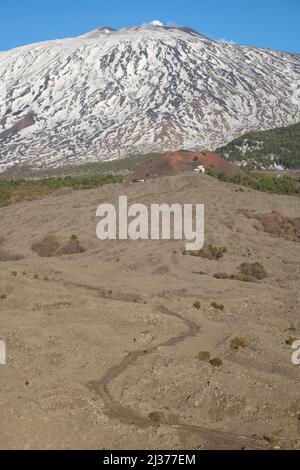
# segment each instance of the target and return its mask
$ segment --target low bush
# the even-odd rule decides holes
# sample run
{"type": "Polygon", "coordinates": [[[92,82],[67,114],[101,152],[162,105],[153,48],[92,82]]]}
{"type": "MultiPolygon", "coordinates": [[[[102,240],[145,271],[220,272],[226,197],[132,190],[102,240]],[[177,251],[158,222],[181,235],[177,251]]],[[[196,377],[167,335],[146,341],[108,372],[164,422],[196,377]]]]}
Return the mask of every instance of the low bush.
{"type": "Polygon", "coordinates": [[[34,243],[31,247],[32,250],[42,257],[52,257],[58,249],[60,245],[58,239],[55,235],[51,234],[45,236],[43,240],[39,242],[34,243]]]}
{"type": "Polygon", "coordinates": [[[207,259],[215,260],[219,260],[224,257],[224,254],[228,252],[228,251],[227,247],[222,247],[214,246],[211,244],[206,246],[201,250],[197,252],[192,252],[191,255],[197,257],[201,257],[207,259]]]}
{"type": "Polygon", "coordinates": [[[222,366],[223,364],[223,360],[217,357],[215,358],[213,358],[210,362],[210,363],[212,366],[217,368],[222,366]]]}
{"type": "Polygon", "coordinates": [[[78,237],[76,235],[72,235],[66,244],[65,243],[62,247],[57,237],[53,234],[49,234],[41,241],[33,244],[31,247],[32,250],[42,257],[59,257],[65,255],[69,255],[82,253],[86,251],[79,241],[78,237]]]}
{"type": "Polygon", "coordinates": [[[80,243],[78,239],[71,238],[69,241],[55,252],[55,256],[71,255],[76,254],[84,253],[86,250],[80,243]]]}
{"type": "Polygon", "coordinates": [[[199,353],[197,357],[199,360],[205,362],[209,362],[211,360],[211,356],[210,352],[204,351],[203,351],[199,353]]]}
{"type": "Polygon", "coordinates": [[[211,305],[214,309],[222,311],[224,311],[225,308],[223,304],[219,304],[215,302],[212,302],[211,305]]]}
{"type": "Polygon", "coordinates": [[[268,275],[264,267],[261,263],[258,262],[250,264],[251,263],[244,263],[240,266],[240,270],[241,274],[250,278],[255,278],[253,279],[260,280],[265,279],[268,275]]]}
{"type": "Polygon", "coordinates": [[[159,424],[165,424],[167,420],[166,415],[164,411],[153,411],[148,415],[149,419],[159,424]]]}
{"type": "Polygon", "coordinates": [[[232,349],[237,350],[240,348],[245,349],[250,346],[251,342],[251,341],[248,337],[242,336],[241,336],[234,338],[230,343],[231,350],[232,349]]]}
{"type": "Polygon", "coordinates": [[[214,275],[215,278],[221,280],[226,280],[231,279],[231,276],[226,273],[218,273],[214,275]]]}

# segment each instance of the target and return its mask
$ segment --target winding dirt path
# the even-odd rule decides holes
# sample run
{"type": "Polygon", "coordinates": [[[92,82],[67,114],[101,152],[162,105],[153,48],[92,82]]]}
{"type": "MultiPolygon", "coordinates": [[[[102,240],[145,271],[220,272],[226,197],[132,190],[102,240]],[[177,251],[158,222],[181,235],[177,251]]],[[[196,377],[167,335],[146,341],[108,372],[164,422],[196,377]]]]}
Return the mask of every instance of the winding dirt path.
{"type": "MultiPolygon", "coordinates": [[[[178,313],[169,310],[161,305],[157,305],[155,309],[165,315],[174,318],[178,319],[183,322],[187,329],[176,336],[162,343],[145,350],[139,350],[131,352],[125,356],[123,360],[118,364],[110,368],[100,380],[94,381],[87,384],[88,388],[100,396],[104,403],[106,408],[105,412],[108,417],[128,425],[134,425],[142,429],[153,427],[157,427],[158,423],[148,418],[141,416],[134,410],[128,407],[121,406],[110,390],[111,383],[131,366],[135,364],[140,358],[149,356],[162,347],[167,347],[174,346],[189,338],[196,337],[200,330],[200,327],[192,321],[185,318],[178,313]]],[[[255,438],[207,428],[196,425],[182,424],[173,419],[169,419],[165,425],[175,430],[187,433],[196,433],[209,443],[209,448],[242,449],[246,448],[251,449],[267,449],[259,438],[255,438]]]]}

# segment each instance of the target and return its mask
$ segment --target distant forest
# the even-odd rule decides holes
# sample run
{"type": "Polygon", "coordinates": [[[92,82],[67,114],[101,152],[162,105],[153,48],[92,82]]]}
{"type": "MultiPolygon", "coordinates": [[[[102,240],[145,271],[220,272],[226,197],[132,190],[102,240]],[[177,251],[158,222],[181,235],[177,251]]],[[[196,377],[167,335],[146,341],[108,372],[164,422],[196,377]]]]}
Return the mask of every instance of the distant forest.
{"type": "Polygon", "coordinates": [[[289,169],[300,169],[300,123],[287,127],[281,128],[260,132],[253,132],[236,139],[227,145],[216,150],[216,153],[232,161],[247,161],[247,167],[250,169],[257,169],[268,168],[275,163],[289,169]],[[245,153],[242,149],[246,149],[245,153]]]}

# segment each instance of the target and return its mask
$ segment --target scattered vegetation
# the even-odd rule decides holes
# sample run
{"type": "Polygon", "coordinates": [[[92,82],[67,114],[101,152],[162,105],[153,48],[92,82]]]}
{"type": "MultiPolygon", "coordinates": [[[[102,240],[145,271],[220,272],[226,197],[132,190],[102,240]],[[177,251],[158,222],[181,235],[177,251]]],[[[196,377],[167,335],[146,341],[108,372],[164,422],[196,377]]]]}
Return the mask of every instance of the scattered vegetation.
{"type": "Polygon", "coordinates": [[[279,237],[289,241],[300,242],[300,218],[290,218],[286,217],[278,211],[271,211],[273,212],[258,216],[258,220],[261,222],[262,228],[265,232],[277,237],[279,237]]]}
{"type": "Polygon", "coordinates": [[[0,205],[6,205],[19,202],[23,200],[34,200],[48,195],[56,191],[64,188],[68,188],[72,190],[81,190],[94,189],[110,183],[119,183],[123,180],[123,176],[109,174],[105,175],[101,174],[96,174],[92,175],[70,176],[59,178],[51,178],[35,180],[6,180],[0,179],[0,205]]]}
{"type": "Polygon", "coordinates": [[[204,351],[203,351],[199,353],[197,357],[199,360],[205,362],[209,362],[211,360],[211,356],[210,352],[204,351]]]}
{"type": "Polygon", "coordinates": [[[55,252],[54,255],[55,256],[71,255],[76,254],[84,253],[86,250],[80,243],[76,236],[75,240],[72,236],[69,241],[55,252]]]}
{"type": "Polygon", "coordinates": [[[59,248],[60,245],[58,239],[55,235],[51,234],[48,234],[42,241],[34,243],[31,247],[32,250],[42,257],[52,257],[59,248]]]}
{"type": "Polygon", "coordinates": [[[286,195],[300,195],[300,182],[288,176],[284,176],[276,177],[255,173],[251,173],[245,176],[236,175],[234,176],[228,176],[222,173],[217,175],[213,171],[208,171],[207,174],[217,177],[220,181],[236,184],[264,192],[286,195]]]}
{"type": "Polygon", "coordinates": [[[216,279],[225,280],[231,279],[231,276],[226,273],[216,273],[214,276],[216,279]]]}
{"type": "Polygon", "coordinates": [[[32,250],[42,257],[51,257],[76,254],[85,252],[86,250],[80,243],[78,238],[76,235],[72,235],[67,243],[61,246],[59,241],[57,237],[52,234],[48,234],[42,241],[34,243],[31,247],[32,250]]]}
{"type": "Polygon", "coordinates": [[[237,350],[240,348],[244,349],[248,348],[251,344],[251,340],[247,337],[243,336],[241,336],[234,338],[230,343],[231,350],[232,349],[237,350]]]}
{"type": "Polygon", "coordinates": [[[261,263],[258,262],[254,263],[243,263],[239,268],[238,272],[231,275],[224,273],[218,273],[214,274],[214,278],[221,280],[231,280],[245,282],[256,282],[264,279],[268,277],[268,275],[264,267],[261,263]]]}
{"type": "Polygon", "coordinates": [[[135,171],[136,169],[154,159],[159,154],[153,153],[149,153],[147,154],[139,154],[116,160],[104,162],[87,163],[80,165],[66,165],[56,168],[50,168],[34,170],[27,166],[16,166],[10,169],[8,169],[0,175],[0,179],[14,179],[12,180],[29,179],[34,180],[39,179],[75,177],[94,176],[104,176],[127,175],[127,174],[135,171]]]}
{"type": "Polygon", "coordinates": [[[240,273],[248,278],[253,278],[256,280],[262,280],[268,277],[268,275],[264,267],[261,263],[257,262],[255,263],[243,263],[240,267],[240,273]]]}
{"type": "Polygon", "coordinates": [[[191,252],[191,256],[200,257],[207,259],[215,260],[219,260],[224,257],[224,254],[228,252],[228,251],[227,247],[222,247],[214,246],[210,244],[206,246],[201,250],[196,252],[191,252]]]}
{"type": "Polygon", "coordinates": [[[0,300],[4,300],[7,299],[7,295],[5,294],[0,294],[0,300]]]}
{"type": "Polygon", "coordinates": [[[249,283],[257,282],[257,281],[254,277],[250,276],[248,276],[239,272],[237,273],[236,273],[231,276],[231,280],[249,283]]]}
{"type": "Polygon", "coordinates": [[[210,362],[210,363],[212,366],[217,368],[222,366],[223,364],[223,360],[217,357],[215,358],[213,358],[210,362]]]}
{"type": "Polygon", "coordinates": [[[200,310],[201,308],[201,303],[198,301],[194,303],[193,306],[195,309],[200,310]]]}
{"type": "Polygon", "coordinates": [[[286,340],[285,344],[289,346],[292,346],[293,345],[296,340],[297,342],[297,338],[291,336],[286,340]]]}
{"type": "Polygon", "coordinates": [[[211,305],[214,309],[222,311],[224,311],[225,308],[223,304],[219,304],[215,302],[212,302],[211,305]]]}
{"type": "Polygon", "coordinates": [[[148,417],[149,417],[149,419],[159,424],[165,424],[167,420],[166,415],[164,411],[154,411],[150,413],[148,417]]]}
{"type": "Polygon", "coordinates": [[[269,434],[265,434],[263,437],[269,444],[274,445],[278,442],[278,440],[275,435],[269,434]]]}

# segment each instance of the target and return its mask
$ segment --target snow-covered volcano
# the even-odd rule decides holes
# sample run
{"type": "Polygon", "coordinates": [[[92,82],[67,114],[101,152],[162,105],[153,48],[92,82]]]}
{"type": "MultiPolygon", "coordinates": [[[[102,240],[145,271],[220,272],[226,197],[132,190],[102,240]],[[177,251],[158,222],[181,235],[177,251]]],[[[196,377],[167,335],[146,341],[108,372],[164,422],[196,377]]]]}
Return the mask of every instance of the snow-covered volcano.
{"type": "Polygon", "coordinates": [[[28,164],[34,166],[73,164],[117,158],[139,152],[181,149],[214,149],[245,132],[257,129],[267,129],[300,121],[300,101],[297,92],[300,81],[300,55],[235,45],[210,39],[187,27],[164,26],[158,20],[149,24],[117,31],[107,27],[101,28],[76,38],[39,43],[0,53],[0,82],[6,91],[5,99],[0,108],[0,169],[15,164],[28,164]]]}

